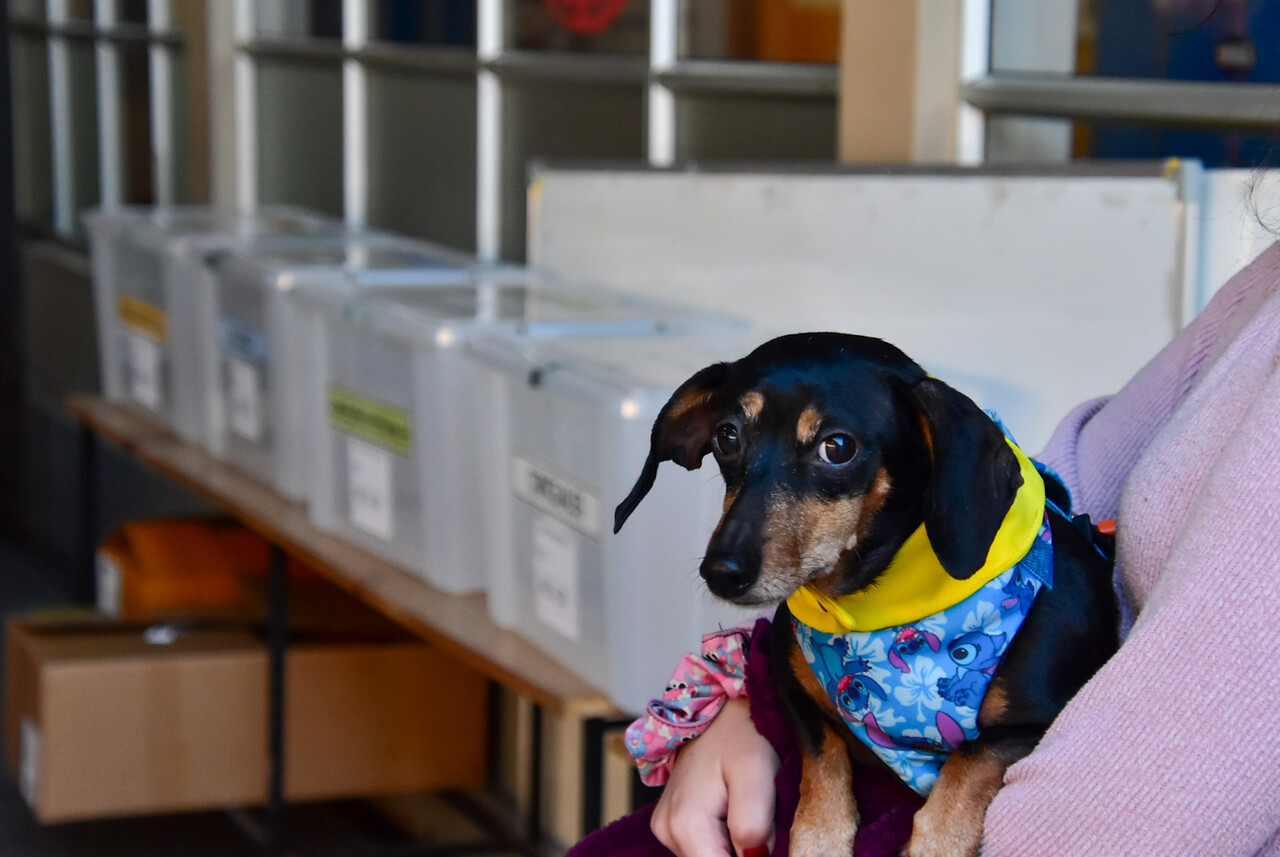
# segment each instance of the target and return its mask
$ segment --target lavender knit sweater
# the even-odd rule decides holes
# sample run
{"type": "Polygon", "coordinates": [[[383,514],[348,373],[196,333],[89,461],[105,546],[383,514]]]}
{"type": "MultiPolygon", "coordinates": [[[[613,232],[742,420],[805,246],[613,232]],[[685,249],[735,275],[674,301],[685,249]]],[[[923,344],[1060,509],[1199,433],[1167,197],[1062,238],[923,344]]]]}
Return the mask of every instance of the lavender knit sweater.
{"type": "Polygon", "coordinates": [[[1280,245],[1275,245],[1221,290],[1202,314],[1115,396],[1078,407],[1061,425],[1040,458],[1059,470],[1073,491],[1076,506],[1097,518],[1118,517],[1117,568],[1137,620],[1120,651],[1062,712],[1032,755],[1012,767],[987,816],[983,857],[1051,855],[1280,855],[1280,512],[1280,245]]]}

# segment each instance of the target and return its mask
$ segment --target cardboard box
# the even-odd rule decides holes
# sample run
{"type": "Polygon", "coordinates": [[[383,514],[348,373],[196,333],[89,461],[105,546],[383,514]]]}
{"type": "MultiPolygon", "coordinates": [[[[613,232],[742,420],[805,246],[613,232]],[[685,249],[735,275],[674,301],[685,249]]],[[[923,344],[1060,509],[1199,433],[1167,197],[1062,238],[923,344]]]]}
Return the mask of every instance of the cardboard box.
{"type": "MultiPolygon", "coordinates": [[[[109,616],[131,621],[147,621],[185,615],[218,616],[226,619],[255,619],[252,589],[268,570],[270,546],[264,538],[236,523],[218,518],[139,519],[125,524],[110,535],[98,549],[96,557],[97,604],[100,611],[109,616]]],[[[287,562],[291,580],[309,581],[317,575],[291,556],[287,562]]]]}
{"type": "Polygon", "coordinates": [[[840,0],[759,0],[755,7],[757,50],[755,58],[767,61],[814,63],[836,63],[839,57],[840,17],[840,0]]]}
{"type": "MultiPolygon", "coordinates": [[[[268,778],[268,665],[266,649],[252,633],[234,630],[186,630],[165,643],[163,630],[110,622],[89,614],[12,618],[7,626],[5,731],[7,763],[38,819],[44,823],[265,803],[268,778]]],[[[302,642],[290,649],[286,664],[285,794],[292,801],[439,788],[467,788],[482,784],[485,770],[487,685],[482,677],[423,643],[398,641],[356,642],[302,642]]]]}
{"type": "MultiPolygon", "coordinates": [[[[235,522],[220,518],[143,519],[120,526],[97,550],[98,610],[107,617],[134,623],[177,621],[207,625],[212,622],[233,623],[246,627],[266,625],[268,612],[267,578],[270,546],[266,539],[235,522]]],[[[288,622],[294,632],[366,639],[411,639],[396,623],[325,578],[293,556],[287,556],[288,622]]]]}
{"type": "Polygon", "coordinates": [[[484,677],[422,642],[385,642],[352,644],[301,644],[292,651],[286,664],[286,743],[285,790],[289,799],[304,800],[400,792],[436,788],[462,789],[482,786],[486,773],[488,685],[484,677]]]}

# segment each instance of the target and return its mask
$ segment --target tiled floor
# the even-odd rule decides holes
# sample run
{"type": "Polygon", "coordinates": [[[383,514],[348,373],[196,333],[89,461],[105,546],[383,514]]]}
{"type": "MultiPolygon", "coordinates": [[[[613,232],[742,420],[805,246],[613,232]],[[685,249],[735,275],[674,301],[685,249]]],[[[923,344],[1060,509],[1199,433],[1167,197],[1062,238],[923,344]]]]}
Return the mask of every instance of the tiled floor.
{"type": "MultiPolygon", "coordinates": [[[[214,812],[41,826],[32,817],[7,767],[0,774],[0,857],[185,857],[256,857],[262,850],[245,829],[254,827],[256,815],[214,812]]],[[[489,838],[485,829],[467,820],[447,802],[430,795],[397,798],[393,811],[401,826],[390,823],[388,815],[359,800],[291,807],[287,824],[289,854],[304,857],[399,857],[430,843],[474,843],[489,838]]],[[[53,578],[48,568],[24,553],[0,541],[0,618],[22,611],[65,603],[48,581],[53,578]]],[[[506,851],[484,851],[502,857],[506,851]]],[[[0,681],[0,704],[3,700],[3,685],[0,681]]]]}

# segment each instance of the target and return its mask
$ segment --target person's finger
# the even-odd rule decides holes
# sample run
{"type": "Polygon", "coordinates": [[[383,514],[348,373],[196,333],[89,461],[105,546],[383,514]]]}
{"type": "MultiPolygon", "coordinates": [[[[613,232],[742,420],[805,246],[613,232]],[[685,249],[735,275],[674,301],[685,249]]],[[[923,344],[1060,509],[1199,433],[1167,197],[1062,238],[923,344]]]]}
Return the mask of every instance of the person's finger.
{"type": "Polygon", "coordinates": [[[725,806],[722,789],[695,796],[682,795],[683,799],[672,801],[661,815],[655,810],[652,827],[656,837],[679,857],[734,857],[728,831],[724,824],[725,806]]]}
{"type": "Polygon", "coordinates": [[[727,795],[726,819],[730,837],[738,855],[742,857],[763,857],[772,849],[776,798],[774,780],[777,764],[772,756],[747,754],[735,759],[726,766],[725,776],[727,795]],[[758,850],[762,845],[766,849],[763,853],[758,850]]]}

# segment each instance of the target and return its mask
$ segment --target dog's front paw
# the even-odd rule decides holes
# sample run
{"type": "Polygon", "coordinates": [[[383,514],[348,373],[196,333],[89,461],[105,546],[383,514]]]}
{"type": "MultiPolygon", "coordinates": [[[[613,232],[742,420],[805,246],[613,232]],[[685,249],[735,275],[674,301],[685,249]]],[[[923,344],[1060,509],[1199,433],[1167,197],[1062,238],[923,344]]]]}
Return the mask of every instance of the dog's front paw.
{"type": "Polygon", "coordinates": [[[929,801],[914,816],[912,836],[901,853],[903,857],[977,857],[980,847],[984,813],[965,812],[961,807],[943,805],[939,802],[929,801]]]}
{"type": "Polygon", "coordinates": [[[922,835],[914,831],[911,838],[901,853],[901,857],[978,857],[980,846],[980,837],[971,842],[966,841],[967,837],[957,835],[953,832],[944,834],[940,837],[935,834],[922,835]]]}
{"type": "Polygon", "coordinates": [[[798,814],[791,828],[789,851],[790,857],[841,857],[853,854],[854,841],[857,827],[855,815],[836,812],[833,818],[802,819],[798,814]]]}

